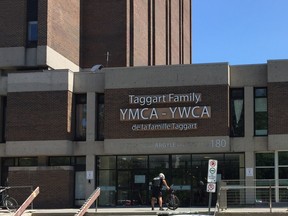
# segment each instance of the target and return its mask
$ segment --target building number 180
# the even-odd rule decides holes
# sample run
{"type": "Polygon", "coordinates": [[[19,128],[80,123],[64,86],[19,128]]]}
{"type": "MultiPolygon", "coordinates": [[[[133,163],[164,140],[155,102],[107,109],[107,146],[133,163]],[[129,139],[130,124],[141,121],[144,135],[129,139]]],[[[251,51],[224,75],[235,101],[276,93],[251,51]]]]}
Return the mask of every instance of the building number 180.
{"type": "Polygon", "coordinates": [[[214,148],[225,148],[227,144],[225,139],[214,139],[216,140],[211,140],[211,147],[214,148]]]}

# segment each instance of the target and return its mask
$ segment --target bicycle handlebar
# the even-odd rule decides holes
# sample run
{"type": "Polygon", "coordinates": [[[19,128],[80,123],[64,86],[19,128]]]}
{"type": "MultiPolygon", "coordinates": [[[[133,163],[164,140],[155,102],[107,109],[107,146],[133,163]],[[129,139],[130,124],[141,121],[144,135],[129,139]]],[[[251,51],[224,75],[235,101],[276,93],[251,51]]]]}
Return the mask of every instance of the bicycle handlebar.
{"type": "Polygon", "coordinates": [[[0,193],[4,192],[6,190],[10,189],[12,187],[1,187],[0,185],[1,190],[0,188],[0,193]]]}

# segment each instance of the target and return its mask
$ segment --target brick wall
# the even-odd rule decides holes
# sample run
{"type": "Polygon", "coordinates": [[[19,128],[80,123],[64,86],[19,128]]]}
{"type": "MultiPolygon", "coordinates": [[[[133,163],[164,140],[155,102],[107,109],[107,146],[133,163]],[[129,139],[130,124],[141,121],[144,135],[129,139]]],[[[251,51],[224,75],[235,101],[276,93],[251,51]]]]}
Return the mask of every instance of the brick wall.
{"type": "Polygon", "coordinates": [[[134,58],[133,65],[135,66],[148,65],[148,59],[149,55],[148,48],[149,46],[151,49],[151,45],[152,29],[148,30],[148,19],[150,18],[148,15],[148,10],[152,10],[148,8],[148,1],[146,0],[139,0],[133,2],[133,25],[132,23],[133,29],[133,56],[134,54],[133,60],[134,58]],[[150,35],[150,41],[149,38],[149,33],[150,35]]]}
{"type": "Polygon", "coordinates": [[[71,122],[72,114],[72,93],[65,91],[50,92],[30,92],[8,93],[7,96],[7,122],[6,139],[7,141],[46,140],[72,140],[72,127],[71,122]]]}
{"type": "Polygon", "coordinates": [[[0,47],[14,47],[25,46],[26,42],[26,35],[27,31],[26,30],[27,26],[26,21],[27,20],[26,15],[26,11],[27,9],[26,4],[26,0],[1,0],[0,3],[0,47]]]}
{"type": "Polygon", "coordinates": [[[47,45],[47,32],[48,30],[47,21],[48,13],[47,15],[48,8],[47,10],[48,5],[47,4],[47,0],[41,0],[43,1],[38,1],[38,44],[39,46],[43,45],[47,45]]]}
{"type": "MultiPolygon", "coordinates": [[[[228,93],[229,89],[227,85],[213,85],[215,86],[173,87],[150,88],[128,89],[109,89],[105,90],[105,139],[130,138],[175,137],[185,137],[208,136],[229,136],[229,126],[228,93]],[[135,95],[159,95],[172,93],[179,94],[191,93],[189,92],[202,93],[202,101],[196,105],[203,106],[211,106],[211,119],[197,119],[189,120],[185,119],[177,120],[159,120],[155,121],[151,120],[145,121],[120,121],[120,108],[139,108],[139,105],[129,104],[128,95],[132,94],[135,95]],[[185,123],[189,122],[198,123],[198,129],[194,130],[180,131],[181,130],[169,131],[146,131],[136,132],[131,129],[133,124],[158,123],[173,123],[171,122],[181,123],[185,123]]],[[[156,104],[149,107],[165,107],[174,106],[172,107],[181,106],[179,107],[188,106],[196,106],[192,103],[189,104],[185,103],[170,104],[166,103],[167,104],[156,104]]],[[[140,108],[147,107],[148,106],[144,106],[140,108]]]]}
{"type": "Polygon", "coordinates": [[[183,41],[183,56],[184,64],[191,64],[192,60],[192,47],[191,45],[192,35],[191,18],[192,12],[191,0],[183,0],[183,41]]]}
{"type": "Polygon", "coordinates": [[[158,65],[165,65],[166,63],[166,42],[167,38],[166,31],[166,20],[167,16],[166,11],[166,3],[163,1],[155,1],[155,64],[158,65]]]}
{"type": "Polygon", "coordinates": [[[171,64],[178,64],[180,63],[179,59],[180,55],[179,50],[180,50],[179,39],[180,41],[179,34],[179,24],[180,20],[179,13],[179,1],[174,1],[171,1],[171,45],[170,50],[171,48],[171,64]]]}
{"type": "Polygon", "coordinates": [[[20,187],[17,191],[13,190],[13,186],[33,186],[33,189],[36,189],[39,185],[40,191],[38,196],[34,199],[33,204],[33,208],[69,208],[73,207],[74,197],[74,172],[72,167],[14,167],[9,169],[8,180],[9,178],[9,184],[12,188],[10,195],[14,197],[19,203],[21,205],[30,194],[28,193],[27,188],[22,188],[20,187]]]}
{"type": "Polygon", "coordinates": [[[287,97],[288,99],[288,82],[281,82],[277,83],[268,83],[268,89],[267,87],[268,95],[268,132],[270,135],[277,134],[287,134],[288,132],[288,111],[287,113],[288,102],[287,97]]]}
{"type": "Polygon", "coordinates": [[[127,41],[127,33],[126,16],[128,12],[126,9],[126,0],[87,0],[83,1],[82,0],[81,11],[81,67],[88,68],[96,64],[102,64],[106,67],[106,55],[107,51],[111,54],[108,67],[122,66],[126,66],[126,55],[127,49],[126,45],[127,41]]]}
{"type": "Polygon", "coordinates": [[[79,65],[80,59],[80,0],[48,0],[47,3],[48,15],[47,19],[48,39],[47,43],[50,47],[70,60],[75,64],[79,65]]]}

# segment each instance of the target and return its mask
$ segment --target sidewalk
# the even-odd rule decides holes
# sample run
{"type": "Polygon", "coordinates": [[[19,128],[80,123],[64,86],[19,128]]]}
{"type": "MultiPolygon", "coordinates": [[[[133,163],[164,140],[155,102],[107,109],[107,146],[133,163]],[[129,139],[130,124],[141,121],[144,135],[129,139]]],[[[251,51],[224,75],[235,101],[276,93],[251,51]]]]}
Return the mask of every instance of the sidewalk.
{"type": "MultiPolygon", "coordinates": [[[[169,210],[159,211],[157,207],[153,212],[150,207],[133,208],[127,207],[128,208],[122,207],[116,207],[114,208],[100,208],[96,209],[94,208],[90,208],[87,215],[105,215],[109,216],[114,215],[182,215],[180,216],[189,215],[208,215],[208,208],[199,208],[195,207],[185,208],[179,208],[174,211],[173,210],[169,210]]],[[[227,208],[229,209],[217,212],[216,211],[216,215],[226,215],[224,216],[231,215],[247,215],[251,216],[256,214],[256,215],[265,213],[265,215],[270,215],[270,208],[227,208]]],[[[36,216],[43,215],[41,216],[58,215],[74,215],[79,209],[27,209],[23,215],[24,216],[36,216]]],[[[288,215],[287,207],[276,207],[272,209],[272,215],[288,215]]],[[[8,215],[12,216],[14,213],[10,213],[6,210],[0,210],[0,216],[8,215]]],[[[215,208],[210,208],[210,214],[214,216],[215,208]]]]}
{"type": "MultiPolygon", "coordinates": [[[[106,216],[115,215],[169,215],[191,215],[195,214],[200,215],[197,213],[203,213],[208,212],[208,208],[179,208],[173,211],[174,210],[167,210],[165,207],[164,211],[160,211],[157,207],[153,212],[150,207],[133,208],[127,207],[129,208],[121,207],[116,207],[114,208],[100,208],[96,209],[91,207],[88,211],[89,215],[108,215],[106,216]]],[[[53,215],[73,215],[79,210],[77,209],[27,209],[23,215],[23,216],[40,215],[46,216],[53,215]]],[[[0,210],[0,216],[9,215],[13,215],[13,213],[10,213],[6,210],[0,210]]],[[[212,209],[211,207],[211,214],[215,213],[214,212],[214,208],[212,209]]]]}

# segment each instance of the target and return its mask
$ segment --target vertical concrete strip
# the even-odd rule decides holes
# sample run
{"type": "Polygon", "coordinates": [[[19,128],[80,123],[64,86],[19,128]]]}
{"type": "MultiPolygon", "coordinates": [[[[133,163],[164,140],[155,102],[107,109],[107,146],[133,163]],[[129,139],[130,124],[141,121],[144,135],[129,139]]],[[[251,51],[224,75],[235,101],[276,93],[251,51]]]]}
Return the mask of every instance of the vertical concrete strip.
{"type": "Polygon", "coordinates": [[[39,193],[40,191],[39,187],[37,187],[31,194],[18,209],[15,213],[14,216],[21,216],[22,214],[31,203],[39,193]]]}

